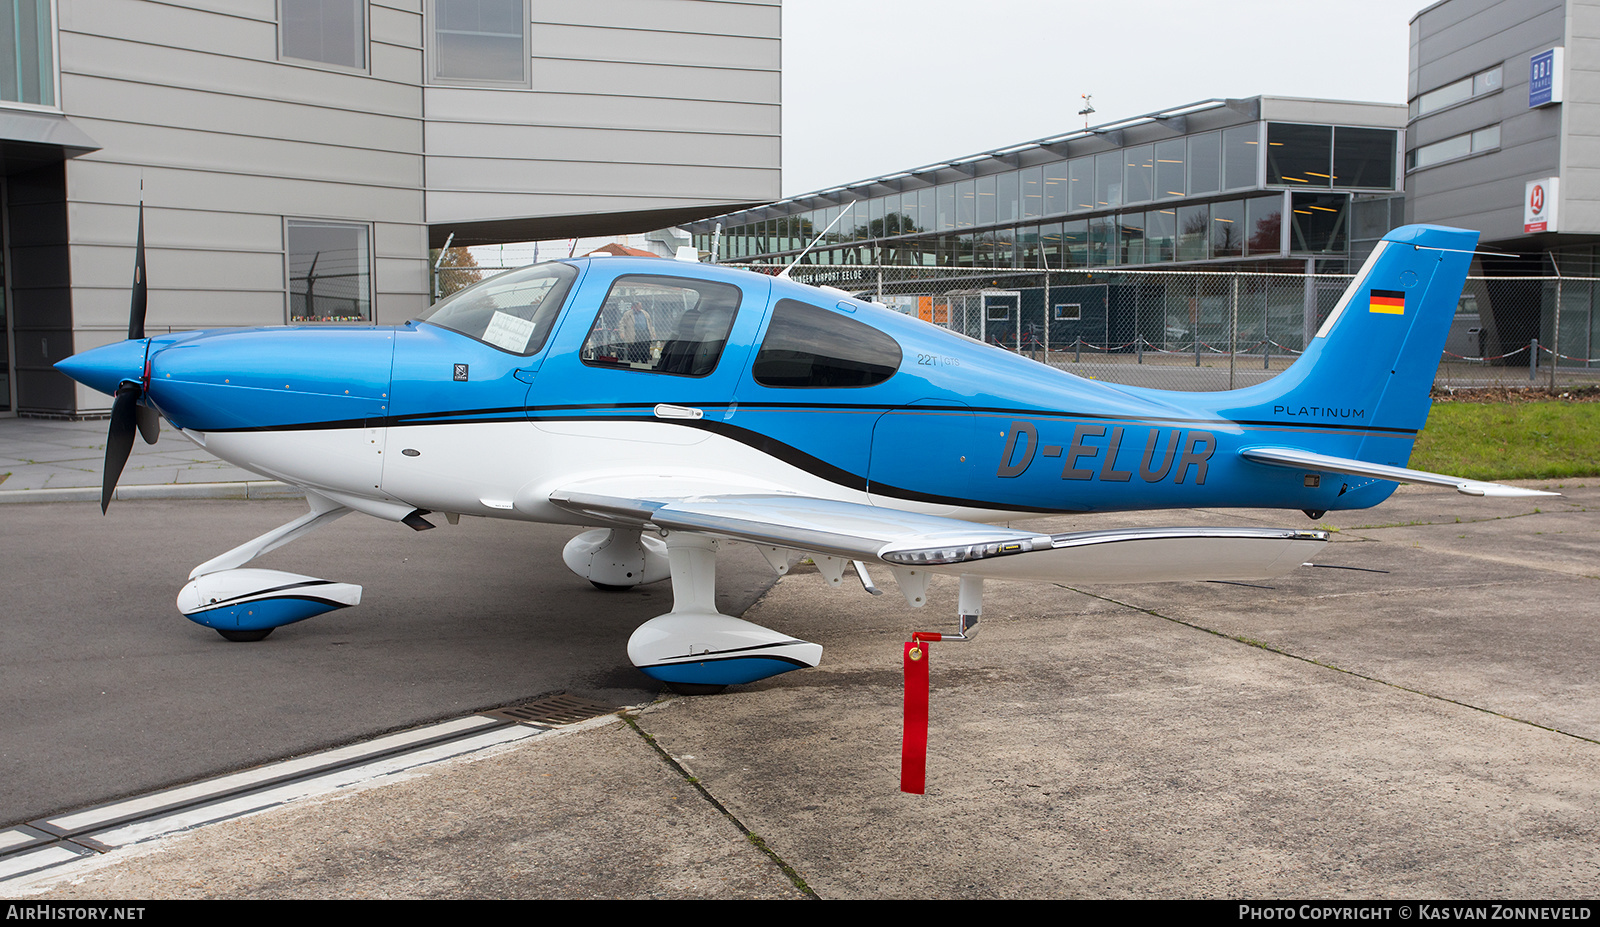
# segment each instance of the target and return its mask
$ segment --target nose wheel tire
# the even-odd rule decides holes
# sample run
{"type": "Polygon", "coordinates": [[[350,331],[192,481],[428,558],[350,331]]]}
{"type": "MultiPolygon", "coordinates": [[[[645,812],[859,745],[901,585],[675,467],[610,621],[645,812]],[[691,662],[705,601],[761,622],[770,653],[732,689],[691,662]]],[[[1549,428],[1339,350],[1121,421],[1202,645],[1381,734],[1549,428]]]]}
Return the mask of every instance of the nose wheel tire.
{"type": "Polygon", "coordinates": [[[256,630],[231,630],[217,629],[217,633],[230,642],[255,642],[263,640],[271,634],[274,628],[256,630]]]}
{"type": "Polygon", "coordinates": [[[728,686],[726,685],[691,683],[680,683],[668,682],[664,684],[676,694],[690,696],[721,694],[728,686]]]}

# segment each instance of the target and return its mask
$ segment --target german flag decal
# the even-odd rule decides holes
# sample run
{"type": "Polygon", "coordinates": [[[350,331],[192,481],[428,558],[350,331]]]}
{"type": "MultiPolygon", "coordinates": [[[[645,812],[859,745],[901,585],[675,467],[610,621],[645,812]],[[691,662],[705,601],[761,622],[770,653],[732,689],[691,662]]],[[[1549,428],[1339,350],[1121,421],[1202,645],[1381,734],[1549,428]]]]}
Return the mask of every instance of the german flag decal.
{"type": "Polygon", "coordinates": [[[1405,306],[1404,291],[1372,289],[1370,293],[1369,312],[1403,315],[1405,306]]]}

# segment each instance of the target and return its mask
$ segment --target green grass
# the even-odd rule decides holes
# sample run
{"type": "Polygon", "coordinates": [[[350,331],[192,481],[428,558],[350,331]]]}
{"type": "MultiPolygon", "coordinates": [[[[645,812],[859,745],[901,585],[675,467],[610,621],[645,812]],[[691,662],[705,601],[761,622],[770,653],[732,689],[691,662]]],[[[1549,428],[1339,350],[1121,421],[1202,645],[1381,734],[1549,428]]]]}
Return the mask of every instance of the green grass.
{"type": "Polygon", "coordinates": [[[1554,479],[1600,475],[1600,402],[1549,402],[1511,403],[1450,402],[1433,404],[1425,430],[1417,439],[1409,467],[1484,480],[1529,479],[1554,479]]]}

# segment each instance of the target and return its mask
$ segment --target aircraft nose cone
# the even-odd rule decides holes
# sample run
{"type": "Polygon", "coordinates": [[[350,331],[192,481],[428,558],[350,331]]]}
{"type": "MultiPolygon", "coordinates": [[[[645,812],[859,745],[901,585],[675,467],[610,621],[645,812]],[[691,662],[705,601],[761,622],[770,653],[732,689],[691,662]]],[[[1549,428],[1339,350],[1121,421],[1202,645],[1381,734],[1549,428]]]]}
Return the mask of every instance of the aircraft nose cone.
{"type": "Polygon", "coordinates": [[[56,363],[55,368],[77,381],[105,394],[114,395],[119,384],[125,380],[137,381],[142,378],[147,346],[146,339],[122,341],[79,353],[56,363]]]}

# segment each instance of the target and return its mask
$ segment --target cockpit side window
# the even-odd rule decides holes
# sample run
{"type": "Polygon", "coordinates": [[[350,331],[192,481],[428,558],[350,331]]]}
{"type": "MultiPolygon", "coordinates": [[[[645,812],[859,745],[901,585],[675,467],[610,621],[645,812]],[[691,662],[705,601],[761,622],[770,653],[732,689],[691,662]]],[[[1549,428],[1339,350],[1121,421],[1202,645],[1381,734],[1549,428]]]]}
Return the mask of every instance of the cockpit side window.
{"type": "Polygon", "coordinates": [[[886,381],[898,370],[903,354],[897,342],[882,331],[832,311],[790,299],[780,300],[774,308],[772,319],[751,371],[756,381],[765,386],[779,388],[869,387],[886,381]]]}
{"type": "Polygon", "coordinates": [[[531,355],[541,350],[554,326],[567,295],[579,272],[572,265],[554,262],[535,265],[496,276],[457,293],[439,303],[425,321],[459,332],[513,354],[531,355]]]}
{"type": "Polygon", "coordinates": [[[728,284],[676,277],[634,275],[619,277],[613,284],[579,354],[585,365],[696,377],[705,377],[716,369],[742,296],[738,287],[728,284]]]}

